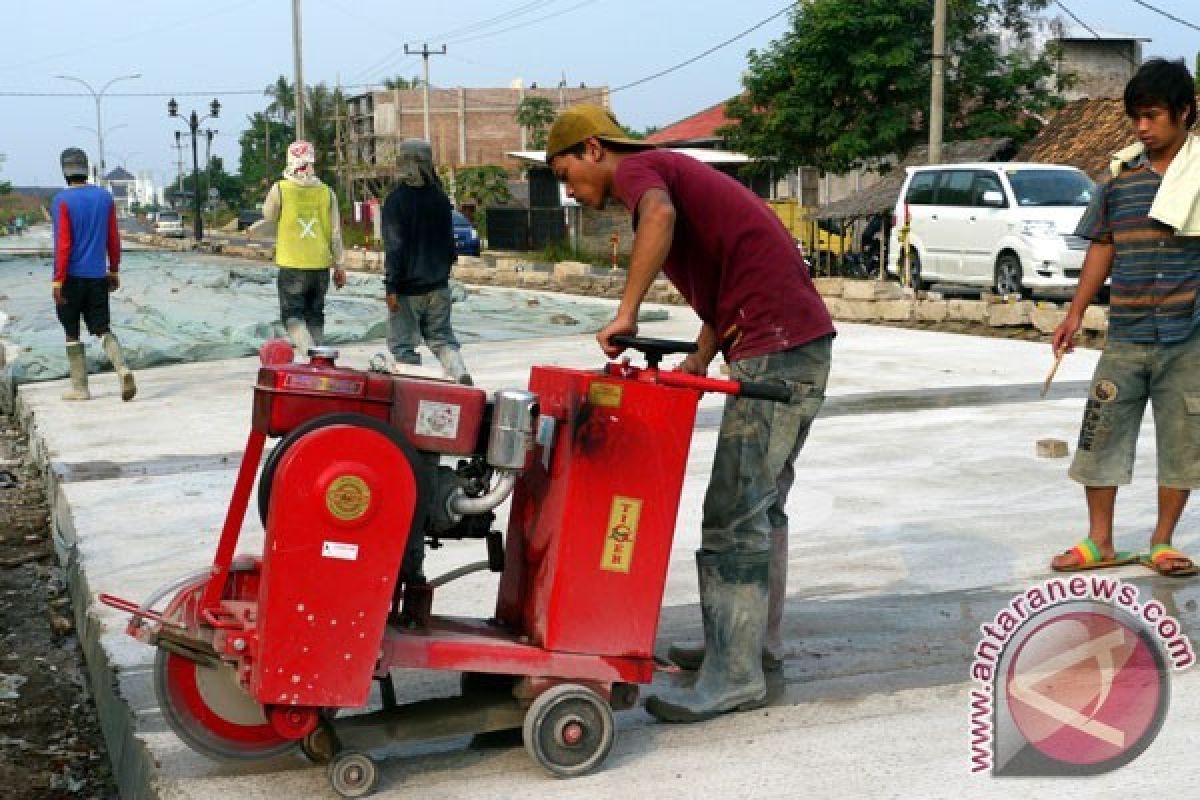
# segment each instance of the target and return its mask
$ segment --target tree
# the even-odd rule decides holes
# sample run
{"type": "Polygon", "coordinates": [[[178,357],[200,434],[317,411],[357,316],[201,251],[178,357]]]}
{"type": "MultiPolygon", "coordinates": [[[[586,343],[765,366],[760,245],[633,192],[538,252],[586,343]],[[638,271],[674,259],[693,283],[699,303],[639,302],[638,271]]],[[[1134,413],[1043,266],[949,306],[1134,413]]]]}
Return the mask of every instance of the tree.
{"type": "Polygon", "coordinates": [[[508,175],[503,167],[486,165],[459,169],[456,173],[454,184],[456,206],[471,202],[479,209],[508,202],[511,198],[508,182],[508,175]]]}
{"type": "MultiPolygon", "coordinates": [[[[926,140],[931,76],[932,25],[929,0],[812,0],[793,11],[790,30],[764,50],[748,53],[749,68],[743,77],[744,92],[726,105],[726,114],[735,123],[721,130],[731,147],[769,161],[776,170],[812,166],[826,172],[841,173],[893,154],[903,157],[914,145],[926,140]]],[[[947,141],[987,137],[1011,137],[1019,143],[1036,133],[1039,113],[1061,103],[1052,93],[1053,66],[1043,53],[1032,58],[1018,48],[1003,57],[998,53],[996,29],[1011,30],[1020,40],[1028,40],[1027,14],[1045,7],[1047,0],[949,0],[946,34],[944,136],[947,141]]]]}
{"type": "Polygon", "coordinates": [[[530,144],[533,149],[544,149],[548,130],[556,115],[554,107],[548,98],[537,96],[527,96],[520,101],[515,113],[515,118],[518,124],[527,129],[530,137],[530,144]]]}
{"type": "Polygon", "coordinates": [[[295,86],[289,82],[285,76],[281,75],[273,82],[265,88],[264,95],[272,99],[265,110],[266,114],[284,123],[293,122],[295,109],[295,86]]]}
{"type": "MultiPolygon", "coordinates": [[[[0,196],[6,195],[12,192],[12,188],[11,183],[0,179],[0,196]]],[[[0,167],[2,167],[7,158],[6,154],[0,154],[0,167]]]]}

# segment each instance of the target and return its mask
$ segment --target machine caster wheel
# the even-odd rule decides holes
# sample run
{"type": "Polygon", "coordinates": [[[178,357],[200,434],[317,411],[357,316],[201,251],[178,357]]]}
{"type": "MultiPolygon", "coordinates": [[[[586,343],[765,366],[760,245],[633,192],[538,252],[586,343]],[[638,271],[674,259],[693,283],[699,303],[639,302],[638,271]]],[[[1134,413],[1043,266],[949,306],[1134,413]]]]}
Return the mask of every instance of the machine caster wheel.
{"type": "Polygon", "coordinates": [[[615,738],[615,723],[609,704],[593,690],[576,684],[562,684],[545,691],[533,701],[524,718],[523,736],[526,749],[534,760],[554,776],[568,778],[584,775],[596,769],[608,756],[615,738]]]}
{"type": "Polygon", "coordinates": [[[338,741],[336,735],[328,721],[323,720],[316,728],[302,739],[300,744],[303,754],[312,762],[318,764],[326,764],[333,760],[338,751],[338,741]]]}
{"type": "Polygon", "coordinates": [[[379,780],[378,768],[372,759],[364,753],[352,750],[339,753],[329,765],[328,775],[331,786],[342,798],[358,798],[370,795],[377,787],[379,780]]]}

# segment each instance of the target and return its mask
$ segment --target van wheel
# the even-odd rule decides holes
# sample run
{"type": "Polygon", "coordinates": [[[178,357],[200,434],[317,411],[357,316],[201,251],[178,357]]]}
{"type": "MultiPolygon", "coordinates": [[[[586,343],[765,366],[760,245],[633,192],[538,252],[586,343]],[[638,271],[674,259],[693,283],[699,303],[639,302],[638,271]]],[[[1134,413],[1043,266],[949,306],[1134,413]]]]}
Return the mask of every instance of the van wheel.
{"type": "MultiPolygon", "coordinates": [[[[909,247],[909,259],[910,285],[914,290],[923,291],[928,289],[931,284],[923,279],[921,273],[921,263],[919,254],[915,248],[909,247]]],[[[901,274],[901,280],[904,275],[901,274]]]]}
{"type": "Polygon", "coordinates": [[[1023,297],[1028,296],[1028,290],[1023,286],[1022,277],[1022,268],[1019,258],[1013,253],[1004,253],[996,261],[994,287],[997,294],[1002,295],[1017,295],[1023,297]]]}

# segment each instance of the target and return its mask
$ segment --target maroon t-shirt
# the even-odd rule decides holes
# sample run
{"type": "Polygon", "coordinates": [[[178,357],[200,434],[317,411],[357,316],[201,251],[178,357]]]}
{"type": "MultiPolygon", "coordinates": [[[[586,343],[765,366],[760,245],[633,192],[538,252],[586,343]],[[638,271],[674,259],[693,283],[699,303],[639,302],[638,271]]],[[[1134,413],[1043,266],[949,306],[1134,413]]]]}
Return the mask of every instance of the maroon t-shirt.
{"type": "Polygon", "coordinates": [[[638,223],[636,208],[645,191],[657,188],[667,192],[676,210],[673,241],[664,265],[665,273],[704,322],[716,330],[725,359],[732,361],[787,350],[835,332],[832,320],[808,273],[793,237],[765,202],[728,175],[683,154],[655,149],[625,157],[616,168],[613,194],[633,213],[635,230],[638,223]]]}

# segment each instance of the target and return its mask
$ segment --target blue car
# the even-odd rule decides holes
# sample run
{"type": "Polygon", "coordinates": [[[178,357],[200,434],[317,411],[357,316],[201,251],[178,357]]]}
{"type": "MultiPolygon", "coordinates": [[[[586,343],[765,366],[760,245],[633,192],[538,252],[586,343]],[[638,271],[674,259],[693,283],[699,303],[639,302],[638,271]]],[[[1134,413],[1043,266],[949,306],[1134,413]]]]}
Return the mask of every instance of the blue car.
{"type": "Polygon", "coordinates": [[[466,216],[454,209],[452,213],[456,253],[460,255],[467,255],[479,257],[481,252],[481,243],[476,230],[466,216]]]}

